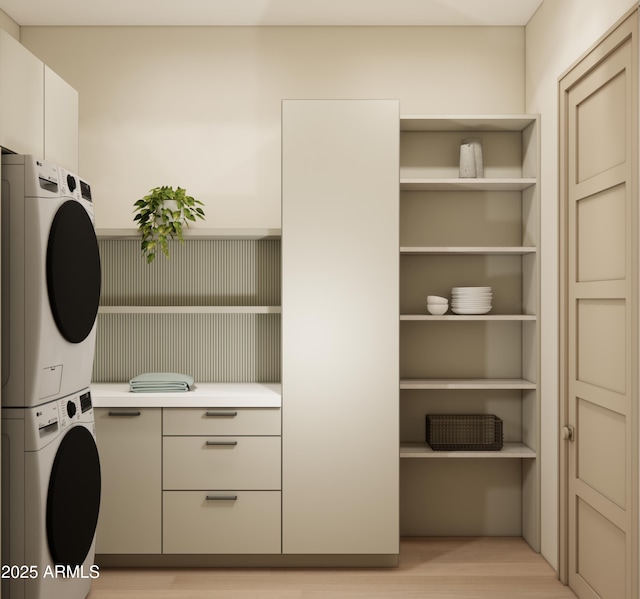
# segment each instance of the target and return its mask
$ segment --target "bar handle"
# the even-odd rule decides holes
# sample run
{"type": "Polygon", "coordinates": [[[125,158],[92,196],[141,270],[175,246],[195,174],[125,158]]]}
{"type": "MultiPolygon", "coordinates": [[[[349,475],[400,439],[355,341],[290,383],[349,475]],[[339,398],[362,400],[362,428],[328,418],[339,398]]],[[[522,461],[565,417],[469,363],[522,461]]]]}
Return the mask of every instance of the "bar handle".
{"type": "Polygon", "coordinates": [[[208,417],[233,417],[237,416],[238,412],[236,411],[208,411],[204,414],[208,417]]]}
{"type": "Polygon", "coordinates": [[[113,410],[115,411],[109,411],[108,414],[109,416],[120,417],[133,417],[140,416],[142,412],[138,411],[127,411],[123,410],[121,411],[117,411],[113,410]]]}
{"type": "Polygon", "coordinates": [[[208,495],[206,497],[206,501],[236,501],[237,499],[237,495],[218,495],[214,496],[208,495]]]}
{"type": "Polygon", "coordinates": [[[238,441],[211,441],[210,440],[206,441],[206,446],[236,446],[238,443],[238,441]]]}

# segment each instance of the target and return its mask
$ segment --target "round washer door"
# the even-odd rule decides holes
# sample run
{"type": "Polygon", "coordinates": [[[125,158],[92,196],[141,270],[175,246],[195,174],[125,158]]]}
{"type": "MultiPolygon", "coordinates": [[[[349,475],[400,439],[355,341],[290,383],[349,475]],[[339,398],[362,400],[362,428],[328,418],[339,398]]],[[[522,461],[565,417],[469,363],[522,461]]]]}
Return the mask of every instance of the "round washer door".
{"type": "Polygon", "coordinates": [[[48,296],[54,319],[62,336],[71,343],[80,343],[88,336],[92,329],[97,315],[100,295],[101,273],[99,251],[94,228],[88,214],[78,202],[70,200],[62,204],[55,215],[49,233],[46,264],[48,296]]]}
{"type": "Polygon", "coordinates": [[[54,564],[58,564],[74,566],[83,564],[91,547],[95,533],[99,510],[101,487],[100,463],[96,444],[92,435],[84,426],[74,426],[64,436],[57,451],[52,468],[47,496],[46,519],[47,536],[50,553],[54,564]]]}

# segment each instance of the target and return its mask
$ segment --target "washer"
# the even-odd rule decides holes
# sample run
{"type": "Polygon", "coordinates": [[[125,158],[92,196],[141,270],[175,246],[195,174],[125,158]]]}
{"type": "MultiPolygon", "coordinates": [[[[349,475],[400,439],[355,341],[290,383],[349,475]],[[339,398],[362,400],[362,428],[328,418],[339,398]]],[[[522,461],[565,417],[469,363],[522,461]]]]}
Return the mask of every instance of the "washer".
{"type": "Polygon", "coordinates": [[[101,486],[99,457],[95,441],[94,416],[89,388],[69,396],[30,408],[3,408],[2,413],[2,545],[3,565],[2,596],[12,599],[84,599],[89,592],[92,579],[99,574],[93,563],[95,552],[95,533],[99,509],[101,486]]]}
{"type": "Polygon", "coordinates": [[[49,162],[23,155],[4,155],[2,163],[2,407],[30,407],[69,395],[90,385],[95,347],[95,326],[100,294],[101,271],[90,186],[75,175],[49,162]]]}

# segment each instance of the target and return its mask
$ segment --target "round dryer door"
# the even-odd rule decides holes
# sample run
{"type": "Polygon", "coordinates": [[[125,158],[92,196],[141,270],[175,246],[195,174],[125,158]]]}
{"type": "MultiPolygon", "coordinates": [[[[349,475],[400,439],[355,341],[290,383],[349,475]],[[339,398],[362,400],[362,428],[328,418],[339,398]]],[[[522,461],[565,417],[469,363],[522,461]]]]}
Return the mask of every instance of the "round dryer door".
{"type": "Polygon", "coordinates": [[[74,426],[64,435],[55,457],[49,483],[46,512],[46,524],[49,549],[54,564],[75,566],[83,564],[91,547],[95,533],[99,510],[101,487],[101,478],[98,451],[92,434],[83,426],[74,426]]]}
{"type": "Polygon", "coordinates": [[[99,251],[94,228],[88,214],[78,202],[70,200],[61,205],[54,217],[49,234],[46,263],[48,296],[55,322],[62,336],[71,343],[80,343],[87,337],[93,328],[98,310],[101,281],[101,273],[99,251]]]}

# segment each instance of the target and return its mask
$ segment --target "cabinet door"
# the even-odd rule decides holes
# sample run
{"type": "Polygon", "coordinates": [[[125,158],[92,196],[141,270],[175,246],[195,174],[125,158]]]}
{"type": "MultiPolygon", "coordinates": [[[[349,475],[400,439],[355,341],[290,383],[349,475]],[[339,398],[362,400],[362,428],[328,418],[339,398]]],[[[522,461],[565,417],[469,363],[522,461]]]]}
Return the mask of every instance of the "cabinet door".
{"type": "Polygon", "coordinates": [[[96,552],[106,554],[150,554],[161,553],[161,503],[162,499],[161,474],[161,408],[121,410],[123,409],[95,409],[96,439],[101,464],[102,480],[102,496],[96,536],[96,552]]]}
{"type": "Polygon", "coordinates": [[[282,337],[283,440],[283,552],[289,554],[398,554],[398,476],[399,450],[398,427],[398,347],[399,109],[397,101],[284,101],[283,108],[282,337]]]}
{"type": "Polygon", "coordinates": [[[43,157],[44,99],[43,63],[33,55],[7,32],[0,30],[0,79],[3,83],[0,87],[0,146],[20,154],[32,154],[43,157]]]}
{"type": "Polygon", "coordinates": [[[44,93],[44,158],[78,174],[78,92],[46,65],[44,71],[45,82],[44,93]]]}

